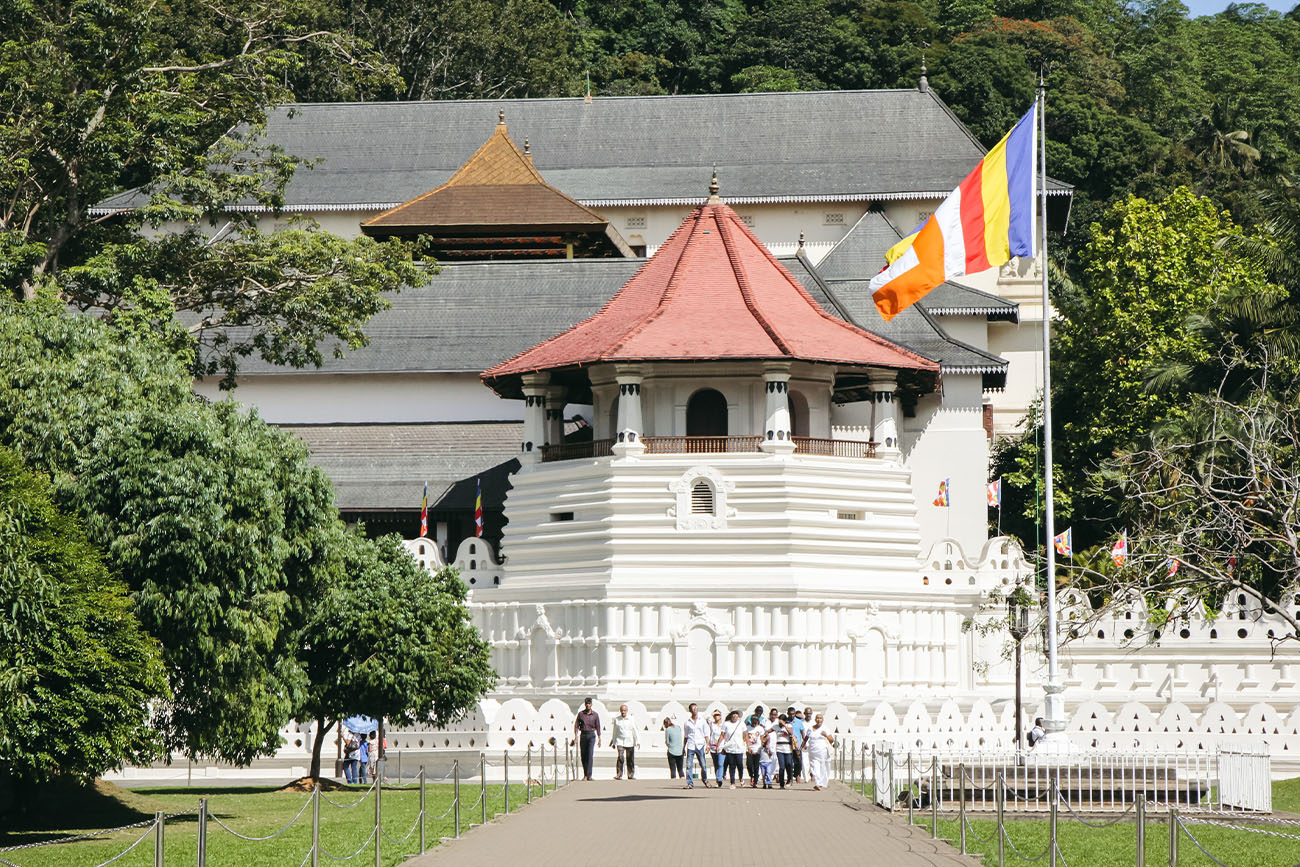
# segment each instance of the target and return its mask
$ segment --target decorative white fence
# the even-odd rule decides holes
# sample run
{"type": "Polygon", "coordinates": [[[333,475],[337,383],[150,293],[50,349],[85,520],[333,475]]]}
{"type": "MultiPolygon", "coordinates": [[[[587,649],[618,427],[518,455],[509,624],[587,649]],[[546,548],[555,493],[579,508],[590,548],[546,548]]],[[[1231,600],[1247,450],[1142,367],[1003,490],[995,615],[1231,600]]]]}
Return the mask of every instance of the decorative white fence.
{"type": "MultiPolygon", "coordinates": [[[[1270,756],[1266,748],[1201,751],[1103,752],[1089,751],[1054,753],[1006,751],[903,751],[884,741],[870,749],[875,802],[885,808],[932,806],[944,810],[959,804],[970,811],[994,811],[1000,796],[1007,811],[1048,813],[1052,807],[1052,791],[1058,791],[1063,802],[1079,813],[1125,813],[1139,801],[1156,806],[1174,806],[1186,813],[1228,811],[1271,812],[1270,756]]],[[[863,747],[863,763],[869,760],[863,747]]]]}

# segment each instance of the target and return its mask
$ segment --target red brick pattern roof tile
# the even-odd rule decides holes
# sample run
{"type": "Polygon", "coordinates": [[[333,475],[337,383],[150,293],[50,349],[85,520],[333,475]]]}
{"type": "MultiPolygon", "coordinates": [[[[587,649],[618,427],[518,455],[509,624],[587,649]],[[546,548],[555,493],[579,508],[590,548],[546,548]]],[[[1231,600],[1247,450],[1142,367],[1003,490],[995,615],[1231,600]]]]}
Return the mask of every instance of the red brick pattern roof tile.
{"type": "Polygon", "coordinates": [[[938,372],[938,364],[827,313],[753,235],[729,206],[718,203],[698,207],[632,279],[594,316],[483,373],[485,381],[543,370],[610,361],[773,359],[786,358],[831,363],[938,372]]]}

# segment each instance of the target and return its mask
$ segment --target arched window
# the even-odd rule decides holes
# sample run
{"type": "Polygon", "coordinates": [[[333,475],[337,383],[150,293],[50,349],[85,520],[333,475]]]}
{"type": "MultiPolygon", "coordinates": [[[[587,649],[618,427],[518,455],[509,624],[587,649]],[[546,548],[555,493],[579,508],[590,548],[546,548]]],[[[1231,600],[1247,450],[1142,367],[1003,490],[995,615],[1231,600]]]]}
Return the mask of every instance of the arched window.
{"type": "Polygon", "coordinates": [[[695,392],[688,401],[686,413],[686,436],[728,436],[728,411],[726,399],[718,390],[705,388],[695,392]]]}
{"type": "Polygon", "coordinates": [[[692,485],[691,494],[691,513],[699,515],[715,515],[714,491],[712,487],[706,480],[698,480],[692,485]]]}
{"type": "Polygon", "coordinates": [[[796,391],[788,391],[788,405],[792,435],[798,437],[810,437],[809,407],[806,398],[800,393],[796,391]]]}

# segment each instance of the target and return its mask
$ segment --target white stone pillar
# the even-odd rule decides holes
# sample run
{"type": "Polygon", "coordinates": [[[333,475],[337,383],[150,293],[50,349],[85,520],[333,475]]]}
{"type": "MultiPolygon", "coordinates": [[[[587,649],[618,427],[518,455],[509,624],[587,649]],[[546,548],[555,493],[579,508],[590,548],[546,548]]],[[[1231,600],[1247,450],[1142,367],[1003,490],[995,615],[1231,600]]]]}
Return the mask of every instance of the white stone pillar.
{"type": "Polygon", "coordinates": [[[643,426],[641,404],[641,387],[643,379],[642,371],[638,368],[618,366],[615,378],[618,385],[617,419],[613,452],[619,456],[638,455],[644,453],[644,446],[641,440],[643,426]]]}
{"type": "Polygon", "coordinates": [[[872,441],[877,443],[877,457],[898,461],[901,457],[898,439],[900,423],[896,374],[892,371],[873,371],[869,378],[869,387],[871,391],[872,417],[872,441]]]}
{"type": "Polygon", "coordinates": [[[789,394],[788,387],[790,375],[788,362],[765,362],[763,372],[766,406],[764,438],[760,445],[762,451],[773,454],[790,454],[794,452],[795,445],[791,437],[791,423],[789,411],[789,394]]]}
{"type": "Polygon", "coordinates": [[[564,416],[565,398],[567,389],[563,386],[551,385],[546,389],[545,396],[546,400],[545,409],[544,443],[548,445],[558,445],[564,443],[564,416]]]}
{"type": "Polygon", "coordinates": [[[540,462],[541,457],[541,448],[546,442],[545,420],[546,396],[548,389],[549,374],[529,374],[522,377],[522,388],[525,398],[524,440],[521,444],[520,462],[524,464],[540,462]]]}

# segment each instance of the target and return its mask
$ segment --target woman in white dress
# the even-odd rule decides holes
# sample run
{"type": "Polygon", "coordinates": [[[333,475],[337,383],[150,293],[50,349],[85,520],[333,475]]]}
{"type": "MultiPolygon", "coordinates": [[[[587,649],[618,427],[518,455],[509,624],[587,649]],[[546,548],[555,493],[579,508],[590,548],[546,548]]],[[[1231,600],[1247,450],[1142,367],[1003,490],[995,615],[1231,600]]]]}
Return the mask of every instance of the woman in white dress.
{"type": "Polygon", "coordinates": [[[805,746],[809,762],[810,774],[816,790],[822,790],[829,784],[829,768],[831,747],[835,739],[823,725],[824,717],[820,713],[815,716],[815,723],[806,735],[805,746]]]}

